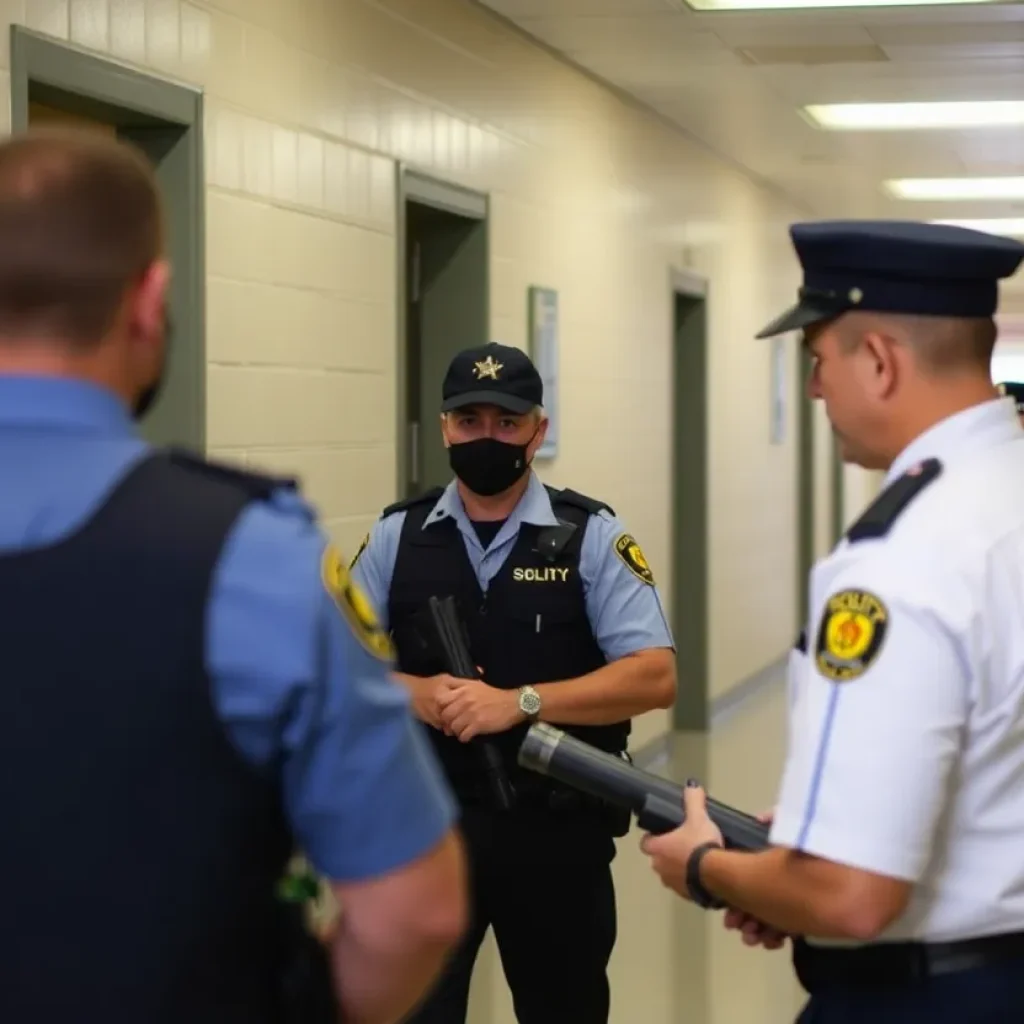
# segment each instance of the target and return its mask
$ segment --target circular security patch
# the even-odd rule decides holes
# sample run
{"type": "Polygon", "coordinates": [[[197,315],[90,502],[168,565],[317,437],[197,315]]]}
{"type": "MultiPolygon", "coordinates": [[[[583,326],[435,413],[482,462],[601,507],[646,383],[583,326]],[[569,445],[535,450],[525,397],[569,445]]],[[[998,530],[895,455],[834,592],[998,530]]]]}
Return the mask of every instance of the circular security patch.
{"type": "Polygon", "coordinates": [[[633,537],[628,534],[623,534],[615,541],[615,549],[616,553],[630,571],[638,578],[645,583],[653,586],[655,582],[653,574],[641,549],[633,537]]]}
{"type": "Polygon", "coordinates": [[[823,676],[836,682],[850,681],[863,675],[878,657],[888,629],[889,611],[882,600],[868,591],[856,590],[845,590],[833,594],[827,601],[818,634],[815,656],[816,667],[823,676]]]}
{"type": "Polygon", "coordinates": [[[351,577],[348,567],[334,545],[328,545],[323,554],[321,573],[324,585],[360,643],[372,654],[382,660],[391,660],[393,655],[392,645],[388,633],[383,629],[369,600],[351,577]]]}

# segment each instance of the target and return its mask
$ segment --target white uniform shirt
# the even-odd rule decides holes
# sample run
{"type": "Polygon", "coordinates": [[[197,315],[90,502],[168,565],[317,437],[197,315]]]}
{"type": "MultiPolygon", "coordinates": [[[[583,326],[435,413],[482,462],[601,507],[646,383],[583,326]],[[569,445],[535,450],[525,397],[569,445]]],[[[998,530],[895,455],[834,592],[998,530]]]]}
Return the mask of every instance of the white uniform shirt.
{"type": "Polygon", "coordinates": [[[788,756],[771,835],[772,843],[915,884],[909,908],[882,938],[945,941],[1024,929],[1024,436],[1012,400],[989,402],[947,419],[913,442],[892,466],[887,485],[926,458],[940,459],[943,472],[908,503],[885,537],[842,543],[812,571],[806,659],[793,652],[788,756]]]}

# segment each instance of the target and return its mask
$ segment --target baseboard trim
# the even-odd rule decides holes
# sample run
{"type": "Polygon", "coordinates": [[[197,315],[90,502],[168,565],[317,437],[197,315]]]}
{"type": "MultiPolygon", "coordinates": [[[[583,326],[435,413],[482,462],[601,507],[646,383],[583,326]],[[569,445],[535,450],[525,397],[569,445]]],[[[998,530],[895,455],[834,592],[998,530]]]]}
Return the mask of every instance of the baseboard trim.
{"type": "MultiPolygon", "coordinates": [[[[712,701],[709,708],[709,731],[721,725],[745,706],[750,700],[784,679],[789,655],[788,651],[783,654],[712,701]]],[[[657,736],[632,753],[634,765],[647,771],[656,771],[667,763],[672,733],[671,729],[657,736]]]]}

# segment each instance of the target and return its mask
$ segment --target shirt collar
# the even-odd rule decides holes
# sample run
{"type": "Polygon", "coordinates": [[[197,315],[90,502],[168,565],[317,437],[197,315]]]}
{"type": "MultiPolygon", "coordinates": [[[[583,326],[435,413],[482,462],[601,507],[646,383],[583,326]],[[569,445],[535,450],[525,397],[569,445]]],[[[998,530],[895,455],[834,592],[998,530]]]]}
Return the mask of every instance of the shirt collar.
{"type": "Polygon", "coordinates": [[[892,464],[884,480],[887,486],[915,465],[929,458],[936,458],[942,461],[985,450],[999,444],[1023,436],[1014,399],[1001,398],[982,403],[944,419],[921,435],[908,445],[892,464]]]}
{"type": "Polygon", "coordinates": [[[119,436],[134,436],[135,426],[125,404],[115,393],[98,385],[78,379],[63,377],[0,374],[0,427],[28,427],[119,436]]]}
{"type": "MultiPolygon", "coordinates": [[[[506,525],[517,529],[522,522],[542,527],[557,525],[558,520],[554,513],[547,490],[537,475],[531,469],[530,478],[526,490],[507,521],[506,525]]],[[[452,479],[424,522],[424,528],[448,518],[453,518],[460,528],[470,529],[470,522],[459,494],[456,481],[452,479]]]]}

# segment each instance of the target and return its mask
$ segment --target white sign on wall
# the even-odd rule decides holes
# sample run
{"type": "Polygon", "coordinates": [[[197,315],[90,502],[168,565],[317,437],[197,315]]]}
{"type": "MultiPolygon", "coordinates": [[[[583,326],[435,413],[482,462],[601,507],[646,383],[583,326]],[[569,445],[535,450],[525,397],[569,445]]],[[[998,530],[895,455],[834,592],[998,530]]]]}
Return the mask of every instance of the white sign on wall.
{"type": "Polygon", "coordinates": [[[544,443],[537,452],[536,459],[554,459],[558,453],[559,425],[558,350],[559,335],[558,294],[553,289],[531,286],[528,293],[528,351],[542,379],[544,391],[544,408],[549,422],[544,443]]]}

